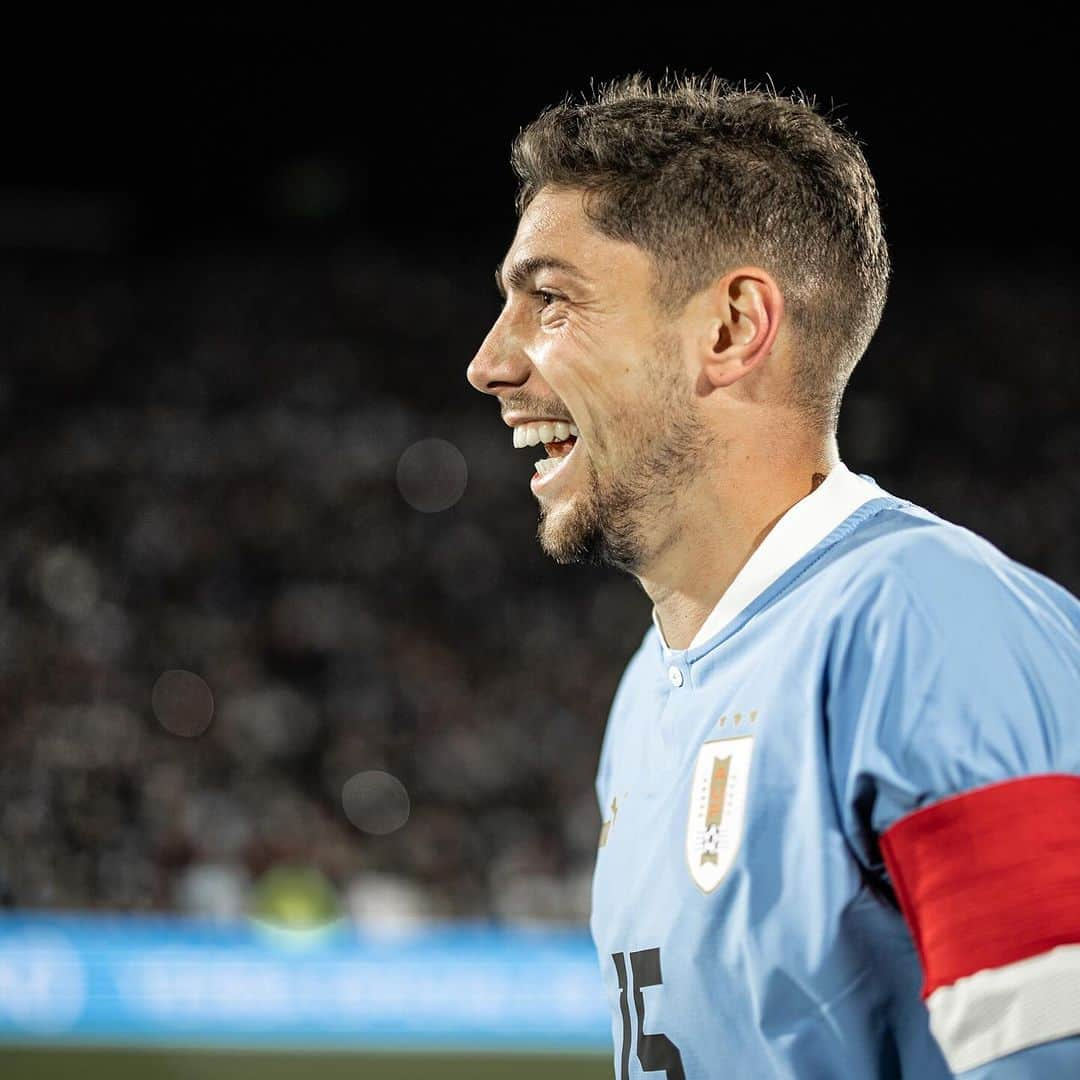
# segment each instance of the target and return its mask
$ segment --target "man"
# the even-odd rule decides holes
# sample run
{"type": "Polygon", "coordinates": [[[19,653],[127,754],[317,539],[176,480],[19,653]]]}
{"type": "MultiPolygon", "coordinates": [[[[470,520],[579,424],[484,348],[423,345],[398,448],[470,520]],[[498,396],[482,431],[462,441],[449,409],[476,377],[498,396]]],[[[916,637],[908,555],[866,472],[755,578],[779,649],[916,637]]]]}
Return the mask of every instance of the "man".
{"type": "Polygon", "coordinates": [[[603,739],[596,785],[602,817],[590,923],[612,1012],[615,1076],[684,1078],[1080,1077],[1080,601],[1057,583],[1009,558],[983,538],[883,489],[839,460],[834,428],[844,385],[880,322],[890,270],[874,183],[856,140],[804,100],[688,77],[655,88],[639,73],[610,86],[594,102],[554,106],[516,137],[512,159],[520,180],[517,233],[496,274],[506,303],[467,371],[472,386],[497,396],[517,447],[544,443],[549,455],[531,481],[540,506],[539,543],[558,562],[616,566],[634,576],[653,601],[652,623],[619,682],[603,739]]]}

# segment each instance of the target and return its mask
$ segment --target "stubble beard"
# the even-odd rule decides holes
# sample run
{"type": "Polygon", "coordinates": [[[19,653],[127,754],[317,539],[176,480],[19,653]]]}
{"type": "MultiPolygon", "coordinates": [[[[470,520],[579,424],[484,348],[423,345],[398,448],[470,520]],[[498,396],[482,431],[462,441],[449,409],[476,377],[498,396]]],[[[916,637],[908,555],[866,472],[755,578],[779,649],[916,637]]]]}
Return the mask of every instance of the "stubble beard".
{"type": "Polygon", "coordinates": [[[638,577],[647,564],[678,538],[679,503],[704,468],[709,435],[701,421],[670,347],[658,349],[653,361],[654,408],[648,418],[634,425],[633,438],[612,457],[606,442],[597,448],[603,452],[603,470],[599,471],[587,450],[580,464],[583,475],[551,504],[541,504],[537,537],[544,552],[557,563],[609,567],[638,577]]]}

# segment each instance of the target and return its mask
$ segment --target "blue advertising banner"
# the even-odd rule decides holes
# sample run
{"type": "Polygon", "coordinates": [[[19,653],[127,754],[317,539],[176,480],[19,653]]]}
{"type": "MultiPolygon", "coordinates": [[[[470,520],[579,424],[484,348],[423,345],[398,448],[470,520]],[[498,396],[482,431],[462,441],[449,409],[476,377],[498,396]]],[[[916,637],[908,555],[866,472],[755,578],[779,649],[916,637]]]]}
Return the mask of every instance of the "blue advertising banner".
{"type": "Polygon", "coordinates": [[[223,926],[173,918],[120,915],[9,914],[0,916],[0,1043],[261,1046],[387,1049],[518,1049],[531,1052],[610,1051],[611,1029],[593,944],[586,929],[500,927],[484,923],[427,924],[405,931],[376,934],[343,921],[317,931],[282,931],[252,923],[223,926]]]}

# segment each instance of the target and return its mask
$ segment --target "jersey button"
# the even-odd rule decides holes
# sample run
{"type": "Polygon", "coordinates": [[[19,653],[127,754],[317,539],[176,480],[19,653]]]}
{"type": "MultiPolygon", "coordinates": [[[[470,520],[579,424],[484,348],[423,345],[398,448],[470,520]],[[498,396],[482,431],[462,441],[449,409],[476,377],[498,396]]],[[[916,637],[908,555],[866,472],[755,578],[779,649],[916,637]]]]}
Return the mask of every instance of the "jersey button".
{"type": "Polygon", "coordinates": [[[675,687],[681,687],[683,683],[683,675],[677,666],[672,665],[668,672],[670,680],[675,687]]]}

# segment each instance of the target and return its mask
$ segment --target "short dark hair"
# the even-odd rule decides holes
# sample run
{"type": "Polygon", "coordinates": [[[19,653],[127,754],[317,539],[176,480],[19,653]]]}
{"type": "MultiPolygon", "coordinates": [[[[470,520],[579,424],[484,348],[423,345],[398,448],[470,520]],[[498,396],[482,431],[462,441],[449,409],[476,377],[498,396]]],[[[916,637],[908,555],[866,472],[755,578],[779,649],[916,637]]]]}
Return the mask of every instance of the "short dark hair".
{"type": "Polygon", "coordinates": [[[891,269],[874,181],[857,138],[840,121],[821,114],[801,90],[785,97],[773,89],[737,88],[720,77],[687,75],[661,79],[655,89],[647,76],[639,72],[601,87],[594,100],[573,104],[569,94],[519,131],[512,144],[511,163],[521,183],[514,201],[519,218],[541,187],[583,190],[586,215],[601,234],[636,244],[653,257],[655,310],[667,320],[679,314],[691,297],[740,263],[759,265],[777,280],[798,346],[790,401],[815,430],[835,432],[841,399],[849,377],[880,323],[891,269]]]}

